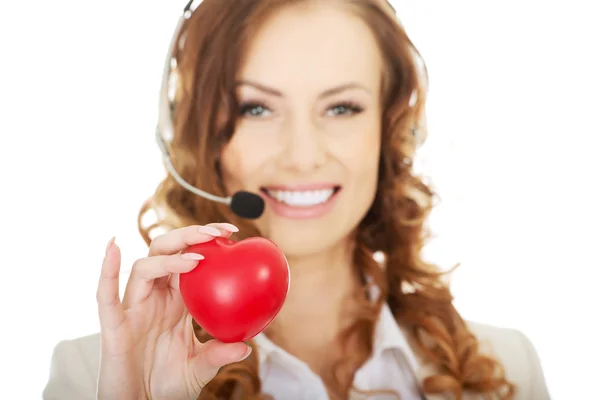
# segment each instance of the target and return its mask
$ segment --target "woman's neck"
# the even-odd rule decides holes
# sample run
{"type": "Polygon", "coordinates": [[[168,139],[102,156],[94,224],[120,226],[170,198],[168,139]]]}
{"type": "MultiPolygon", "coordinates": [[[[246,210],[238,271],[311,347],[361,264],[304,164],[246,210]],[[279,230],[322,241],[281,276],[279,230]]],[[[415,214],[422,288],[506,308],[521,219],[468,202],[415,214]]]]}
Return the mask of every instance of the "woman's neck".
{"type": "Polygon", "coordinates": [[[324,349],[331,349],[339,333],[351,322],[349,318],[351,311],[353,295],[358,288],[359,282],[353,267],[353,246],[348,243],[344,243],[327,252],[309,257],[297,258],[289,258],[291,277],[290,289],[284,306],[266,333],[271,340],[287,351],[312,364],[311,359],[322,357],[324,349]]]}

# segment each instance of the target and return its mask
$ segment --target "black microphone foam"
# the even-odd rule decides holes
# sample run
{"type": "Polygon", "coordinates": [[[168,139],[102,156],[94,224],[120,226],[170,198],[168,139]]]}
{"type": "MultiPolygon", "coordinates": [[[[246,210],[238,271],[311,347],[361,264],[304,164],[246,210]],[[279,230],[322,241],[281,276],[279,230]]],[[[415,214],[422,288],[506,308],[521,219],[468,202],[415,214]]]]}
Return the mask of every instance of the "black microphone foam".
{"type": "Polygon", "coordinates": [[[264,211],[265,205],[263,198],[256,194],[243,191],[237,191],[232,197],[230,205],[231,210],[240,217],[248,219],[256,219],[260,217],[264,211]]]}

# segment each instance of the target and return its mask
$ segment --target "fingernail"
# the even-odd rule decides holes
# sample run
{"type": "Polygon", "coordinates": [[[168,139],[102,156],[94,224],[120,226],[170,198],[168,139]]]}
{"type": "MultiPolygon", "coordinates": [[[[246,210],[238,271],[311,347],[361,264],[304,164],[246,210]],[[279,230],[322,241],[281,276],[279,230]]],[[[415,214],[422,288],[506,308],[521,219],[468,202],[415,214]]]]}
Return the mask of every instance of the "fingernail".
{"type": "Polygon", "coordinates": [[[205,257],[203,255],[195,253],[185,253],[181,255],[181,257],[182,259],[188,261],[196,261],[203,260],[205,257]]]}
{"type": "Polygon", "coordinates": [[[200,233],[206,234],[214,236],[221,236],[221,232],[217,229],[213,227],[204,226],[200,226],[198,229],[200,233]]]}
{"type": "Polygon", "coordinates": [[[232,233],[239,232],[239,229],[235,226],[229,223],[219,223],[219,226],[224,229],[232,233]]]}
{"type": "Polygon", "coordinates": [[[108,243],[105,250],[105,253],[108,252],[108,251],[111,246],[115,241],[116,238],[114,237],[112,237],[108,243]]]}
{"type": "Polygon", "coordinates": [[[248,348],[246,352],[243,356],[239,361],[242,361],[249,357],[252,352],[252,349],[249,345],[248,348]]]}

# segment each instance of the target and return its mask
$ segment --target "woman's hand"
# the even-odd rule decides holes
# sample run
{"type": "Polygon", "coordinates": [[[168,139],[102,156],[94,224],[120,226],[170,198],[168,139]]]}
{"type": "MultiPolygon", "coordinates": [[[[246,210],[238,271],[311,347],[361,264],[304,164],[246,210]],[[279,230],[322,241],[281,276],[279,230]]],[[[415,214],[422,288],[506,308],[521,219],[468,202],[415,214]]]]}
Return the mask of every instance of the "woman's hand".
{"type": "Polygon", "coordinates": [[[184,306],[178,287],[178,275],[193,269],[203,257],[198,254],[180,254],[193,244],[211,241],[215,236],[228,237],[238,229],[230,224],[212,224],[205,226],[192,226],[175,230],[154,239],[151,243],[148,256],[135,262],[121,302],[119,295],[119,274],[121,259],[120,250],[112,240],[107,247],[98,287],[97,298],[101,329],[101,359],[98,386],[98,400],[118,399],[187,400],[195,399],[222,366],[242,360],[250,354],[251,349],[244,343],[225,344],[214,340],[202,344],[194,336],[191,317],[184,306]]]}

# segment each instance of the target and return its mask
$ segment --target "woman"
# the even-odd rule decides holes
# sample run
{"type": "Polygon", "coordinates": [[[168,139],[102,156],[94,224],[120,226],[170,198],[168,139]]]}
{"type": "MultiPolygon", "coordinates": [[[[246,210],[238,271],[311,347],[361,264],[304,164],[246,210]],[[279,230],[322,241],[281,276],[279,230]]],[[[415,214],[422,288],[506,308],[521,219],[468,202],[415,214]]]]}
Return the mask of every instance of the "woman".
{"type": "Polygon", "coordinates": [[[465,322],[453,307],[450,291],[435,267],[424,262],[420,255],[426,233],[423,225],[432,205],[433,193],[410,169],[415,151],[424,134],[425,73],[417,53],[386,3],[381,0],[246,0],[204,0],[183,27],[184,44],[176,53],[179,80],[176,100],[175,135],[171,145],[175,169],[190,183],[223,196],[240,190],[261,193],[267,204],[263,217],[254,222],[239,219],[225,207],[191,194],[169,176],[142,210],[139,218],[156,209],[163,225],[174,229],[151,240],[155,226],[139,226],[149,246],[149,255],[135,263],[122,302],[118,294],[119,248],[112,240],[107,248],[97,292],[101,334],[60,343],[53,356],[51,377],[45,391],[45,399],[255,399],[272,397],[278,399],[444,399],[505,399],[544,400],[549,398],[535,349],[520,332],[465,322]],[[177,288],[177,274],[192,270],[204,257],[200,254],[182,254],[191,244],[209,241],[216,236],[242,238],[261,235],[272,240],[283,250],[290,264],[292,284],[285,305],[268,329],[249,343],[224,344],[210,338],[187,314],[177,288]]]}

